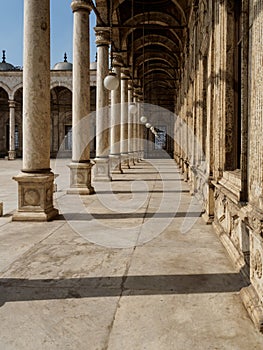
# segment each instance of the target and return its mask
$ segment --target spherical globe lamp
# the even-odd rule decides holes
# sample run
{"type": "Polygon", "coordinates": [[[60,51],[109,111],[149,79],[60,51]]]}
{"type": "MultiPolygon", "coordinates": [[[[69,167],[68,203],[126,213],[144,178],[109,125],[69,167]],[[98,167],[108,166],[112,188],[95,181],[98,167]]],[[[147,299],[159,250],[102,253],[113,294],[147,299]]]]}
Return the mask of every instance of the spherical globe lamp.
{"type": "Polygon", "coordinates": [[[147,117],[145,116],[141,116],[140,120],[144,125],[147,121],[147,117]]]}
{"type": "Polygon", "coordinates": [[[129,107],[129,111],[131,114],[135,114],[137,112],[137,108],[135,103],[130,103],[129,107]]]}
{"type": "Polygon", "coordinates": [[[110,72],[109,75],[106,76],[104,80],[104,85],[106,89],[111,90],[116,90],[118,88],[119,84],[119,80],[116,75],[116,73],[112,72],[110,72]]]}
{"type": "Polygon", "coordinates": [[[147,128],[151,128],[151,124],[150,123],[146,123],[145,125],[147,128]]]}

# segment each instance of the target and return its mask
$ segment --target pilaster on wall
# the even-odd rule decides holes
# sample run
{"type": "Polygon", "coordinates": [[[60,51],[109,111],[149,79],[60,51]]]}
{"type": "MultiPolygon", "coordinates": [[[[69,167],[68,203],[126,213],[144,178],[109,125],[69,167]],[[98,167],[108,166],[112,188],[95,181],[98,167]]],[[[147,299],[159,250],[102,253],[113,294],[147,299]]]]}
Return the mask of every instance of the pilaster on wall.
{"type": "Polygon", "coordinates": [[[226,84],[225,80],[226,64],[226,37],[227,33],[226,29],[226,6],[225,1],[216,0],[214,7],[215,16],[214,27],[214,48],[215,52],[214,71],[215,78],[214,91],[214,102],[215,110],[214,108],[213,129],[215,130],[214,137],[214,166],[213,171],[215,179],[217,180],[221,178],[223,174],[224,162],[225,157],[224,154],[224,133],[225,131],[223,117],[225,114],[225,105],[224,101],[226,84]]]}
{"type": "Polygon", "coordinates": [[[262,86],[263,76],[262,58],[263,52],[263,40],[262,36],[263,26],[263,3],[255,0],[251,0],[249,12],[250,13],[249,24],[249,57],[248,74],[250,78],[250,85],[248,91],[249,111],[250,121],[248,139],[248,198],[249,204],[244,210],[245,213],[244,218],[249,231],[250,241],[250,286],[242,290],[241,296],[246,307],[256,325],[261,332],[263,332],[263,276],[262,272],[263,260],[263,162],[263,141],[262,137],[263,127],[263,93],[259,86],[262,86]]]}
{"type": "Polygon", "coordinates": [[[214,55],[215,33],[214,27],[215,21],[213,7],[213,2],[210,0],[208,17],[209,21],[208,29],[208,33],[211,33],[207,41],[208,48],[207,49],[207,66],[206,99],[206,136],[204,150],[205,150],[206,166],[206,170],[209,175],[208,181],[206,187],[206,200],[204,204],[204,212],[203,217],[206,223],[211,224],[214,219],[214,186],[212,182],[213,178],[214,150],[214,130],[213,126],[214,118],[214,90],[215,76],[214,72],[215,54],[214,55]]]}

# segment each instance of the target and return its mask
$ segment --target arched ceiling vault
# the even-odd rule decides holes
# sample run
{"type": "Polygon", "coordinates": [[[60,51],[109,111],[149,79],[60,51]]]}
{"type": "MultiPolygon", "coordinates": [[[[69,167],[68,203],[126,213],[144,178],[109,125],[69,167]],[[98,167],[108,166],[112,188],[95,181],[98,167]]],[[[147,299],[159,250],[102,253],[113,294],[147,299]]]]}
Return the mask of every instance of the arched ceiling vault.
{"type": "Polygon", "coordinates": [[[167,69],[171,69],[178,70],[179,64],[179,59],[180,58],[175,55],[171,55],[168,53],[163,52],[165,51],[159,52],[159,53],[153,56],[152,53],[153,52],[149,52],[141,53],[142,54],[137,56],[137,66],[139,70],[141,66],[148,67],[146,66],[150,63],[148,62],[154,62],[157,64],[166,65],[167,69]]]}
{"type": "MultiPolygon", "coordinates": [[[[121,53],[123,58],[123,64],[129,68],[131,73],[144,91],[143,95],[146,100],[153,102],[154,96],[158,96],[158,103],[165,100],[166,107],[170,103],[170,109],[174,110],[174,103],[176,92],[176,88],[180,70],[183,66],[182,57],[183,48],[187,39],[187,29],[189,16],[193,7],[194,0],[96,0],[96,8],[106,27],[110,25],[111,29],[112,47],[121,53]]],[[[97,25],[101,25],[101,21],[97,21],[97,25]]]]}

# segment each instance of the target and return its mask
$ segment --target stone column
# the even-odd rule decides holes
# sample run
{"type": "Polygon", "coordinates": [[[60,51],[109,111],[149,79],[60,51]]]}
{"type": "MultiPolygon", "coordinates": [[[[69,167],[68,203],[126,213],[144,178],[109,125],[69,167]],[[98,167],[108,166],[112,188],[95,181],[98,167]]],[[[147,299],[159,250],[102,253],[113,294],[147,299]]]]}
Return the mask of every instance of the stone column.
{"type": "MultiPolygon", "coordinates": [[[[142,108],[143,104],[142,97],[141,95],[138,101],[138,107],[137,124],[137,144],[138,156],[138,160],[139,162],[142,158],[142,148],[143,150],[142,143],[141,124],[141,123],[140,119],[142,115],[142,108]]],[[[142,90],[141,93],[142,95],[142,90]]]]}
{"type": "Polygon", "coordinates": [[[121,98],[121,89],[120,78],[122,62],[122,57],[114,52],[112,64],[117,77],[119,80],[119,87],[115,90],[111,90],[111,109],[110,107],[111,118],[110,153],[109,157],[110,159],[110,169],[116,173],[122,173],[121,165],[120,144],[120,122],[121,104],[120,106],[121,98]]]}
{"type": "Polygon", "coordinates": [[[139,123],[140,131],[140,160],[143,160],[144,158],[144,123],[143,125],[140,121],[139,123]]]}
{"type": "Polygon", "coordinates": [[[15,102],[14,100],[10,100],[9,103],[9,110],[10,114],[9,119],[9,143],[8,160],[13,160],[16,158],[15,145],[15,102]]]}
{"type": "MultiPolygon", "coordinates": [[[[139,132],[139,151],[140,149],[139,156],[139,160],[143,160],[144,156],[144,136],[143,131],[144,125],[142,124],[140,118],[141,120],[142,114],[142,109],[141,109],[139,118],[138,122],[139,132]]],[[[142,101],[141,104],[143,103],[142,101]]]]}
{"type": "Polygon", "coordinates": [[[138,163],[138,143],[137,124],[139,112],[139,110],[138,95],[137,95],[133,98],[133,102],[135,103],[137,109],[135,113],[133,115],[133,133],[132,131],[133,140],[132,145],[133,143],[133,159],[134,165],[137,161],[138,163]]]}
{"type": "Polygon", "coordinates": [[[24,2],[24,59],[23,82],[23,165],[22,172],[14,178],[18,183],[18,209],[13,215],[12,219],[16,221],[46,221],[51,219],[58,214],[58,210],[53,207],[53,187],[54,175],[50,170],[50,59],[50,0],[28,0],[24,2]]]}
{"type": "Polygon", "coordinates": [[[89,145],[90,141],[89,132],[90,127],[89,123],[90,105],[90,76],[89,67],[90,63],[89,54],[89,18],[91,6],[83,0],[73,0],[71,6],[74,18],[73,37],[73,71],[72,78],[73,84],[72,123],[72,161],[69,166],[70,170],[70,187],[67,191],[68,194],[73,194],[88,195],[94,193],[94,189],[91,185],[91,171],[92,165],[90,161],[90,152],[89,145]]]}
{"type": "Polygon", "coordinates": [[[108,27],[96,27],[95,30],[96,34],[97,56],[97,72],[96,95],[96,156],[95,160],[96,164],[94,171],[94,181],[111,181],[110,173],[109,160],[109,129],[110,125],[109,120],[109,95],[108,91],[104,86],[104,80],[108,73],[109,69],[108,64],[109,54],[110,32],[108,27]]]}
{"type": "MultiPolygon", "coordinates": [[[[129,162],[129,166],[131,165],[135,165],[134,161],[133,136],[133,115],[128,108],[128,150],[129,162]]],[[[128,105],[133,102],[133,95],[132,97],[133,91],[132,87],[129,82],[128,89],[128,105]]]]}
{"type": "Polygon", "coordinates": [[[121,142],[120,147],[122,162],[122,167],[124,166],[129,167],[128,146],[128,126],[129,122],[128,113],[128,81],[129,77],[127,68],[126,70],[124,69],[121,74],[121,142]]]}

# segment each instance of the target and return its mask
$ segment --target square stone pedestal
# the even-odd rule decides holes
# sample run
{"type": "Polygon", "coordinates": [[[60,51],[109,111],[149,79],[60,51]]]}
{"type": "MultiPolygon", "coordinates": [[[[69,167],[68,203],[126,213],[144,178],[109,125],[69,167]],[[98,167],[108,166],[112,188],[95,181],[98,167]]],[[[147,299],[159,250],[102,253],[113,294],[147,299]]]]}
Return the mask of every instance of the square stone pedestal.
{"type": "Polygon", "coordinates": [[[133,158],[134,164],[139,163],[139,157],[140,159],[139,152],[137,151],[135,152],[134,153],[134,157],[133,155],[134,160],[133,158]]]}
{"type": "Polygon", "coordinates": [[[128,168],[129,170],[131,162],[130,161],[130,155],[127,153],[122,153],[121,156],[121,167],[124,168],[128,168]]]}
{"type": "Polygon", "coordinates": [[[206,224],[212,224],[214,220],[214,185],[211,180],[210,178],[205,186],[206,195],[205,202],[205,211],[202,215],[202,217],[206,224]]]}
{"type": "Polygon", "coordinates": [[[132,167],[132,165],[136,165],[136,156],[135,152],[131,152],[130,154],[129,152],[129,163],[132,167]]]}
{"type": "Polygon", "coordinates": [[[263,333],[263,306],[261,301],[253,286],[249,284],[249,286],[242,288],[240,292],[240,296],[247,311],[253,322],[258,330],[262,333],[263,333]]]}
{"type": "Polygon", "coordinates": [[[116,154],[117,155],[111,155],[109,156],[110,172],[113,173],[118,174],[122,174],[123,172],[121,166],[121,156],[116,154]]]}
{"type": "Polygon", "coordinates": [[[67,191],[68,195],[69,194],[90,195],[95,193],[95,191],[92,185],[91,184],[91,171],[93,164],[89,162],[86,163],[72,163],[67,166],[70,168],[70,187],[67,191]]]}
{"type": "Polygon", "coordinates": [[[16,151],[8,151],[8,160],[15,160],[16,158],[16,151]]]}
{"type": "Polygon", "coordinates": [[[95,164],[93,177],[93,181],[98,181],[107,182],[112,180],[110,174],[110,168],[109,159],[108,157],[106,158],[96,158],[95,160],[95,164]]]}
{"type": "Polygon", "coordinates": [[[52,219],[58,215],[58,210],[53,207],[53,189],[54,173],[39,174],[22,173],[12,178],[18,182],[18,207],[17,211],[13,214],[12,219],[14,221],[47,221],[52,219]]]}

